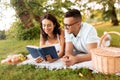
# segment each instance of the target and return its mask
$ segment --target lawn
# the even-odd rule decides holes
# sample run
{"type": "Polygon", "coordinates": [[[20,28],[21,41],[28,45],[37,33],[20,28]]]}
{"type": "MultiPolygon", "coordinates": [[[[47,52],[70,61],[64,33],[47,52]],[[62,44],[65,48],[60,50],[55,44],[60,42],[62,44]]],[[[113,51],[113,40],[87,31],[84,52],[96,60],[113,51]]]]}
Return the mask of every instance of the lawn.
{"type": "MultiPolygon", "coordinates": [[[[120,80],[120,77],[115,75],[106,75],[99,73],[95,73],[93,74],[91,70],[83,68],[74,70],[69,69],[55,70],[51,70],[53,71],[46,69],[37,68],[33,65],[24,65],[20,66],[12,65],[1,65],[0,63],[0,80],[120,80]],[[82,74],[82,76],[80,75],[78,74],[82,74]]],[[[20,41],[18,40],[12,39],[10,40],[0,40],[0,60],[4,59],[7,55],[12,54],[17,54],[21,53],[27,55],[28,53],[28,52],[25,47],[25,46],[29,44],[32,45],[39,45],[39,40],[20,41]]],[[[111,26],[111,25],[107,23],[108,24],[103,24],[95,25],[96,28],[99,36],[101,36],[102,35],[104,31],[116,31],[120,32],[120,26],[111,26]]],[[[111,46],[120,47],[120,37],[116,35],[112,34],[114,35],[110,35],[112,36],[111,46]]]]}

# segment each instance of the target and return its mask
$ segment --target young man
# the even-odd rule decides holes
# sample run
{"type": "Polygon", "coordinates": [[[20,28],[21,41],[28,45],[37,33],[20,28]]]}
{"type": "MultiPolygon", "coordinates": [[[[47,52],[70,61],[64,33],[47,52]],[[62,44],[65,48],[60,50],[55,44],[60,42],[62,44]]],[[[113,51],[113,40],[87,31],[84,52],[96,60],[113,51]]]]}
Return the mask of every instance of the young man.
{"type": "Polygon", "coordinates": [[[99,39],[97,35],[97,33],[95,29],[92,25],[85,23],[82,22],[82,19],[80,11],[76,9],[72,9],[65,13],[64,18],[65,35],[66,46],[65,49],[66,49],[65,52],[65,54],[62,59],[65,65],[68,66],[73,65],[73,64],[85,61],[91,60],[91,55],[90,50],[97,47],[97,42],[98,44],[99,39]],[[80,56],[76,55],[79,54],[81,53],[85,55],[80,56]]]}

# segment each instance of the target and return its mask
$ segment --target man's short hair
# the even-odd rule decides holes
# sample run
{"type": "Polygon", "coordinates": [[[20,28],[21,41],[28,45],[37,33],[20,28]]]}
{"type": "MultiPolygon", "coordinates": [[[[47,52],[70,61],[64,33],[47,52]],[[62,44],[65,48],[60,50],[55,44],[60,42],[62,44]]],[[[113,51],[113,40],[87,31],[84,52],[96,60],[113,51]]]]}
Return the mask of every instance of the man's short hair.
{"type": "Polygon", "coordinates": [[[65,13],[64,18],[71,17],[82,19],[80,11],[76,9],[71,9],[69,10],[65,13]]]}

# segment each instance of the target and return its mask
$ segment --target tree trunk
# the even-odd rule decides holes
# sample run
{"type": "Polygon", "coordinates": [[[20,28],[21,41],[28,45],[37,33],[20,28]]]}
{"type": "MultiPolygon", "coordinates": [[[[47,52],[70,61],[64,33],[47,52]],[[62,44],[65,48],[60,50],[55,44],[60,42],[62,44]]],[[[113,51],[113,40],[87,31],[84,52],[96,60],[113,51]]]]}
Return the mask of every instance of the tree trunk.
{"type": "Polygon", "coordinates": [[[34,26],[32,20],[30,13],[22,13],[24,14],[20,14],[19,16],[21,20],[24,25],[24,28],[29,28],[34,26]]]}
{"type": "Polygon", "coordinates": [[[112,23],[114,26],[120,25],[119,24],[115,10],[115,9],[114,5],[112,8],[111,14],[112,16],[111,15],[112,23]]]}
{"type": "Polygon", "coordinates": [[[33,17],[32,19],[32,15],[29,10],[25,4],[24,0],[18,0],[16,1],[17,5],[15,4],[14,6],[16,7],[16,11],[17,15],[21,18],[20,19],[24,25],[24,28],[29,28],[34,26],[33,22],[32,21],[33,17]]]}

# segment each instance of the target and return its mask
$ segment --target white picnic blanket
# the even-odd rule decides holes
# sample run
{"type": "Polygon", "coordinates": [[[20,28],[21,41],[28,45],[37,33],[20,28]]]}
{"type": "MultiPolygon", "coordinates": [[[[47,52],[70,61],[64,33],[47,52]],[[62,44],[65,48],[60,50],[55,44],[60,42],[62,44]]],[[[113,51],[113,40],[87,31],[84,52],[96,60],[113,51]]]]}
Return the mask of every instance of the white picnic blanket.
{"type": "Polygon", "coordinates": [[[32,57],[31,56],[31,55],[26,56],[28,57],[28,59],[17,65],[30,64],[36,65],[37,68],[46,68],[50,70],[57,69],[55,70],[62,69],[71,68],[72,69],[83,68],[87,68],[93,70],[92,64],[91,61],[87,61],[75,64],[71,66],[67,67],[64,65],[61,59],[58,59],[58,60],[51,63],[50,63],[46,61],[44,61],[40,63],[36,63],[32,57]]]}
{"type": "MultiPolygon", "coordinates": [[[[60,69],[64,69],[69,68],[75,70],[73,69],[87,68],[93,71],[91,72],[93,73],[98,73],[98,71],[94,70],[93,66],[92,65],[92,61],[87,61],[79,63],[77,63],[71,66],[67,67],[64,65],[61,59],[58,59],[58,60],[51,63],[50,63],[46,61],[44,61],[40,63],[36,63],[32,57],[31,55],[26,56],[28,57],[28,59],[19,64],[18,63],[18,67],[20,65],[28,64],[32,64],[36,66],[36,68],[46,68],[50,70],[56,69],[56,70],[60,69]]],[[[116,73],[116,75],[120,76],[120,73],[116,73]]]]}

